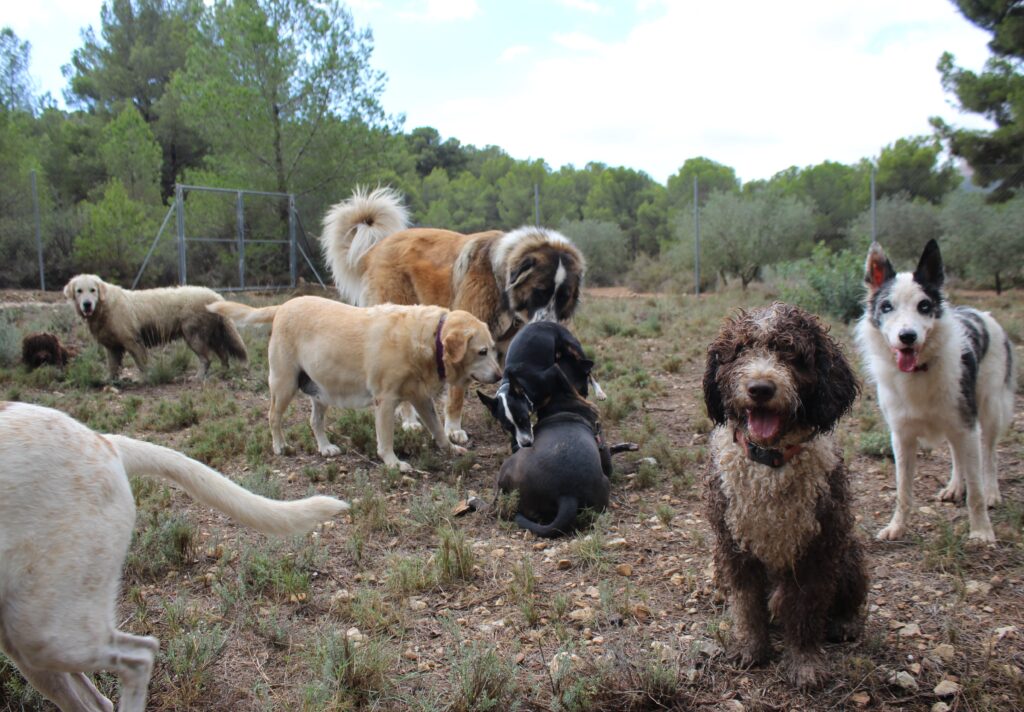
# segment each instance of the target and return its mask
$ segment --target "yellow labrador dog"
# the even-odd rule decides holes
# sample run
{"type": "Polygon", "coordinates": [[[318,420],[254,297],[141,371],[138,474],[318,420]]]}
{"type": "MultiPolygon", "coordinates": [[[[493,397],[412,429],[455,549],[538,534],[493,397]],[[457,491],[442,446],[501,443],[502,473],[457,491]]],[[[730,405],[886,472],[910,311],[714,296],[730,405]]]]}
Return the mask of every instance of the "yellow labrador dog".
{"type": "Polygon", "coordinates": [[[458,455],[467,451],[448,440],[432,403],[444,385],[464,388],[471,379],[491,384],[501,378],[494,341],[486,325],[468,312],[435,306],[382,305],[364,308],[306,295],[277,306],[258,309],[226,300],[208,304],[207,309],[242,324],[272,324],[269,351],[270,426],[275,454],[281,454],[285,446],[281,425],[282,417],[298,389],[312,398],[311,425],[321,456],[339,455],[340,449],[329,442],[323,425],[327,406],[347,408],[374,406],[377,450],[385,465],[407,471],[412,467],[395,456],[393,444],[395,408],[401,401],[411,402],[440,448],[458,455]]]}
{"type": "Polygon", "coordinates": [[[208,467],[173,450],[118,435],[100,435],[61,412],[29,404],[0,402],[0,648],[37,690],[64,711],[113,711],[113,707],[84,673],[106,670],[119,676],[121,687],[120,712],[143,712],[158,640],[118,631],[115,616],[121,569],[131,540],[136,510],[128,476],[152,476],[171,480],[197,500],[263,533],[281,535],[301,533],[349,508],[348,503],[323,495],[291,502],[273,501],[249,492],[208,467]]]}

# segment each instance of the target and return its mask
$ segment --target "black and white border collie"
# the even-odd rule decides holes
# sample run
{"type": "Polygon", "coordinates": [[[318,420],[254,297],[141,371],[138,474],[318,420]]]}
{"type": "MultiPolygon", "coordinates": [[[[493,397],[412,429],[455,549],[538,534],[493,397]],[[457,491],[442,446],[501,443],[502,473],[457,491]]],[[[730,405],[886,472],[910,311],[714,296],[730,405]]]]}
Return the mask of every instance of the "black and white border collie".
{"type": "Polygon", "coordinates": [[[943,292],[944,268],[937,241],[931,239],[925,247],[915,272],[896,272],[878,243],[871,244],[866,261],[867,304],[857,328],[857,340],[871,379],[876,383],[879,404],[891,433],[897,484],[897,503],[890,523],[877,533],[878,540],[895,540],[903,537],[913,504],[912,487],[919,442],[931,444],[948,441],[954,466],[948,484],[939,493],[940,499],[958,501],[966,493],[971,538],[991,542],[995,538],[986,507],[1000,503],[995,444],[1012,421],[1015,387],[1013,348],[1004,330],[989,313],[948,304],[943,292]]]}

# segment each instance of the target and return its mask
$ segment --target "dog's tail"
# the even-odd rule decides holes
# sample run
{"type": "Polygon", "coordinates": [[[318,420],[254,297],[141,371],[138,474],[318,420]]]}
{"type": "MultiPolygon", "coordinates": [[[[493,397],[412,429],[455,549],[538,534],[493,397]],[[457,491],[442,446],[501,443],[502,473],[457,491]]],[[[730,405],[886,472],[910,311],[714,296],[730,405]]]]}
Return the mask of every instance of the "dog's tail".
{"type": "Polygon", "coordinates": [[[214,470],[178,452],[153,444],[118,435],[104,435],[117,450],[129,476],[157,476],[168,479],[177,484],[196,500],[221,512],[249,527],[270,535],[288,535],[306,532],[350,507],[349,503],[332,497],[318,496],[287,502],[269,499],[248,491],[214,470]]]}
{"type": "Polygon", "coordinates": [[[574,496],[567,495],[559,497],[557,514],[552,522],[546,525],[540,524],[529,519],[522,514],[516,514],[515,521],[519,527],[528,530],[541,537],[554,538],[571,532],[575,523],[578,507],[578,499],[574,496]]]}
{"type": "Polygon", "coordinates": [[[404,229],[408,226],[409,216],[400,194],[392,188],[380,186],[371,191],[365,187],[357,187],[350,198],[334,205],[324,217],[321,245],[325,260],[332,270],[336,285],[342,298],[354,305],[361,305],[362,281],[362,270],[360,263],[365,254],[378,242],[389,235],[404,229]]]}
{"type": "Polygon", "coordinates": [[[240,303],[228,301],[215,301],[206,305],[207,310],[241,325],[254,325],[271,324],[275,317],[278,306],[272,306],[260,308],[256,308],[240,303]]]}

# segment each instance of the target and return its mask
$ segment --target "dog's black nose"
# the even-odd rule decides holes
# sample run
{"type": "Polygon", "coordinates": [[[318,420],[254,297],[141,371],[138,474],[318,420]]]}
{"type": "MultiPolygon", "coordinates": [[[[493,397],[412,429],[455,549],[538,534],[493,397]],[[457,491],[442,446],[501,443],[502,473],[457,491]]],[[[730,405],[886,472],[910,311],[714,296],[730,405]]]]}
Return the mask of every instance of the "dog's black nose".
{"type": "Polygon", "coordinates": [[[917,338],[916,332],[908,329],[900,331],[898,336],[900,341],[904,344],[909,346],[915,343],[917,338]]]}
{"type": "Polygon", "coordinates": [[[747,387],[747,391],[750,398],[756,402],[764,402],[770,400],[774,395],[776,391],[776,387],[773,382],[765,380],[756,380],[749,383],[747,387]]]}

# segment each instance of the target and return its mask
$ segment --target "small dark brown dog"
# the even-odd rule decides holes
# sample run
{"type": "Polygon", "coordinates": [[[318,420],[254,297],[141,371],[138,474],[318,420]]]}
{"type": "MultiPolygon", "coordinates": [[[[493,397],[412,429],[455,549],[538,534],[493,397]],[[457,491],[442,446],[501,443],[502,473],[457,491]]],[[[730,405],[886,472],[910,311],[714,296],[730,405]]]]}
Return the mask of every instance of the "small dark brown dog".
{"type": "Polygon", "coordinates": [[[75,354],[64,347],[57,336],[43,332],[25,336],[22,343],[22,360],[30,372],[44,365],[51,365],[62,369],[75,354]]]}
{"type": "Polygon", "coordinates": [[[858,392],[857,380],[839,347],[816,317],[796,307],[777,303],[762,309],[741,312],[727,322],[709,348],[703,383],[707,413],[717,426],[712,433],[710,466],[706,480],[707,515],[716,537],[715,561],[718,578],[730,591],[737,646],[733,654],[742,666],[763,663],[770,657],[769,620],[781,623],[790,681],[801,688],[821,683],[825,670],[820,647],[826,638],[835,642],[857,637],[862,630],[867,578],[860,544],[854,534],[846,470],[831,431],[852,405],[858,392]]]}

